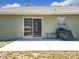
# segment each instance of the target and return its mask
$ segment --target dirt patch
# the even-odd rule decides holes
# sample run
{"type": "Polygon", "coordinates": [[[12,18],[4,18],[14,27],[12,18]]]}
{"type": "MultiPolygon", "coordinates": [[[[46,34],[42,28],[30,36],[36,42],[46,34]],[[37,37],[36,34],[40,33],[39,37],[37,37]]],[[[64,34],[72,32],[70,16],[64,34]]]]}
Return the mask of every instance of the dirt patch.
{"type": "Polygon", "coordinates": [[[3,47],[8,44],[14,41],[0,41],[0,48],[3,47]]]}
{"type": "Polygon", "coordinates": [[[19,52],[0,52],[0,59],[79,59],[79,52],[58,52],[60,51],[56,52],[58,51],[53,52],[55,51],[45,52],[32,52],[26,51],[23,51],[19,52]]]}

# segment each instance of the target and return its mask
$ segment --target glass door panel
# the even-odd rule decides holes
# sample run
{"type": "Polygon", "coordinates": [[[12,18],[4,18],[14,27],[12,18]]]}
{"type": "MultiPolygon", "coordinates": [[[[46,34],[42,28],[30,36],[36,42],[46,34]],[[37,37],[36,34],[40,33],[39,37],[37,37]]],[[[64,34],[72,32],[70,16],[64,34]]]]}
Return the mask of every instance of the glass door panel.
{"type": "Polygon", "coordinates": [[[41,19],[33,19],[33,36],[36,37],[41,37],[41,19]]]}
{"type": "Polygon", "coordinates": [[[32,36],[32,18],[24,18],[24,36],[32,36]]]}

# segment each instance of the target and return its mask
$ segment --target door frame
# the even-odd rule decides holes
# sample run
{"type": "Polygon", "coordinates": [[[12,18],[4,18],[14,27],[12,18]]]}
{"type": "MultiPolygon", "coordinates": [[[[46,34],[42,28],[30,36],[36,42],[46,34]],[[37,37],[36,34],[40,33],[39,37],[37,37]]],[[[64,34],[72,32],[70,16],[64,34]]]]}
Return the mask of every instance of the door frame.
{"type": "MultiPolygon", "coordinates": [[[[42,36],[42,23],[43,17],[23,17],[23,38],[41,38],[42,36]],[[26,36],[28,37],[24,36],[24,18],[28,18],[37,19],[41,19],[41,37],[33,37],[33,33],[32,33],[32,37],[30,37],[26,36]]],[[[33,22],[32,25],[33,27],[33,22]]],[[[31,31],[33,32],[33,30],[31,31]]],[[[33,20],[32,19],[32,21],[33,21],[33,20]]]]}

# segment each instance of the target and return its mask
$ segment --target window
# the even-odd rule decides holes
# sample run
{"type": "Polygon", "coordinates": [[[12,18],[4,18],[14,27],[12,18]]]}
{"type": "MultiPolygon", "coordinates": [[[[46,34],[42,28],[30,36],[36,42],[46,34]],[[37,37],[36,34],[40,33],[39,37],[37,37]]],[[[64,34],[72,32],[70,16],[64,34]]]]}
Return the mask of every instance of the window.
{"type": "Polygon", "coordinates": [[[59,27],[66,28],[67,26],[67,17],[62,16],[58,16],[60,17],[57,17],[57,25],[58,29],[59,27]]]}

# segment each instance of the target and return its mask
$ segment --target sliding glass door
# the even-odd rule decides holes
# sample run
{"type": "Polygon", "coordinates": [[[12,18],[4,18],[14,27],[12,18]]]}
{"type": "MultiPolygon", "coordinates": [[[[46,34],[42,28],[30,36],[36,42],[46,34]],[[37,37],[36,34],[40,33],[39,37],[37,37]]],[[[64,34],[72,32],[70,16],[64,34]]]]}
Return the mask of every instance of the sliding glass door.
{"type": "Polygon", "coordinates": [[[31,36],[32,37],[41,37],[41,19],[35,18],[37,19],[33,18],[35,19],[29,18],[24,18],[24,36],[27,37],[31,36]]]}

